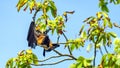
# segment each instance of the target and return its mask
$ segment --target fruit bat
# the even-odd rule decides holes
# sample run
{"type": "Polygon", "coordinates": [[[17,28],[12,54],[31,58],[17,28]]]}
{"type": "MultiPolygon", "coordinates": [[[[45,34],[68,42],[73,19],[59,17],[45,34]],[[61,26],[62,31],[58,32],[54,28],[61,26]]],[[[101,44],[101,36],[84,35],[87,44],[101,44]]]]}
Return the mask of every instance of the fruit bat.
{"type": "Polygon", "coordinates": [[[45,55],[45,51],[49,52],[50,51],[56,48],[56,47],[60,47],[59,46],[58,44],[53,44],[50,40],[48,35],[47,34],[48,31],[47,31],[43,33],[38,30],[35,29],[36,25],[35,27],[35,22],[31,22],[29,29],[27,38],[28,44],[29,47],[34,48],[38,45],[39,46],[43,47],[44,48],[43,55],[44,57],[45,55]]]}

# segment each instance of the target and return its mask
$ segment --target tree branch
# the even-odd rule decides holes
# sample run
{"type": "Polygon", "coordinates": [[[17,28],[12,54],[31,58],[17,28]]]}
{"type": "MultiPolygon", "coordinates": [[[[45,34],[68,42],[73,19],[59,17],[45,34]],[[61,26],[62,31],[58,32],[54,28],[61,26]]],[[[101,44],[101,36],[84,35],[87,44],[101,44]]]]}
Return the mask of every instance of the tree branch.
{"type": "Polygon", "coordinates": [[[103,45],[106,52],[107,54],[108,52],[108,51],[105,45],[103,45]]]}
{"type": "Polygon", "coordinates": [[[37,14],[39,10],[36,10],[32,18],[33,18],[34,23],[35,21],[35,19],[37,14]]]}
{"type": "Polygon", "coordinates": [[[36,60],[39,62],[44,62],[53,58],[58,58],[62,56],[53,56],[46,59],[42,60],[36,60]]]}
{"type": "Polygon", "coordinates": [[[100,52],[103,57],[103,53],[101,47],[100,48],[100,52]]]}
{"type": "MultiPolygon", "coordinates": [[[[68,49],[71,56],[72,54],[72,53],[69,46],[68,45],[68,49]]],[[[65,38],[67,42],[68,40],[68,39],[64,33],[63,31],[63,35],[65,38]]]]}
{"type": "Polygon", "coordinates": [[[78,59],[74,57],[74,56],[66,54],[63,54],[57,51],[58,50],[52,50],[55,52],[59,55],[62,56],[67,56],[75,60],[76,60],[78,59]]]}
{"type": "Polygon", "coordinates": [[[96,54],[96,48],[99,38],[100,34],[99,34],[97,39],[95,43],[94,52],[94,56],[93,65],[95,68],[95,64],[96,54]]]}
{"type": "Polygon", "coordinates": [[[54,52],[61,56],[62,55],[64,55],[56,50],[53,50],[54,52]]]}
{"type": "Polygon", "coordinates": [[[74,60],[71,58],[66,58],[68,59],[64,59],[57,62],[45,64],[40,64],[34,65],[36,64],[32,64],[30,65],[37,66],[41,66],[52,65],[58,64],[67,60],[74,60]]]}

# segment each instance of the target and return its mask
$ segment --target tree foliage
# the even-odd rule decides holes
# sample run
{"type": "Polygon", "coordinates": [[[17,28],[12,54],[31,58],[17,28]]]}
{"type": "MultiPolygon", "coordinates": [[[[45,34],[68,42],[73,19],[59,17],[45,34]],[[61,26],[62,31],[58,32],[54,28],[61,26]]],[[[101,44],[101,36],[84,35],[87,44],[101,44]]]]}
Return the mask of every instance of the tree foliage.
{"type": "MultiPolygon", "coordinates": [[[[62,13],[64,14],[58,15],[57,12],[57,8],[53,0],[44,0],[40,2],[38,2],[35,0],[19,0],[16,6],[18,11],[18,12],[23,8],[25,12],[28,8],[30,11],[30,13],[33,13],[33,20],[34,21],[36,26],[35,29],[40,31],[43,32],[47,31],[49,28],[51,32],[50,33],[54,35],[55,34],[57,34],[58,38],[56,43],[59,44],[64,45],[64,46],[67,51],[68,48],[69,52],[68,54],[64,54],[59,51],[55,50],[56,49],[52,50],[58,55],[52,55],[46,59],[40,61],[35,53],[33,53],[31,49],[25,50],[20,51],[17,56],[17,57],[9,59],[6,64],[6,68],[32,68],[32,66],[37,66],[54,65],[60,63],[64,61],[71,60],[76,60],[70,66],[70,68],[83,68],[81,67],[88,68],[96,67],[99,68],[106,68],[104,67],[111,68],[116,68],[120,67],[120,38],[118,38],[117,34],[113,31],[108,30],[108,29],[119,28],[120,28],[120,27],[117,23],[113,23],[110,18],[108,14],[109,13],[109,9],[107,6],[112,3],[116,5],[120,4],[120,0],[99,0],[99,8],[102,10],[98,12],[93,16],[91,16],[87,18],[83,21],[84,23],[80,29],[79,33],[79,37],[75,39],[68,39],[65,33],[66,24],[64,23],[68,21],[68,16],[69,14],[73,14],[76,11],[66,11],[62,13]],[[87,40],[89,40],[89,43],[86,48],[87,52],[90,52],[92,47],[94,47],[94,57],[89,58],[85,58],[84,56],[75,57],[72,53],[74,51],[84,46],[87,40]],[[41,64],[41,62],[43,62],[47,61],[51,59],[63,57],[65,56],[68,58],[65,58],[59,61],[51,63],[45,64],[41,64]],[[102,56],[102,58],[99,64],[100,65],[97,65],[95,64],[97,50],[100,50],[100,52],[102,56]],[[114,53],[109,53],[106,47],[111,47],[109,46],[114,46],[114,53]],[[63,35],[66,40],[65,42],[59,42],[59,38],[63,35]],[[36,16],[38,12],[42,12],[38,18],[36,18],[36,16]],[[106,54],[105,54],[101,51],[104,50],[100,47],[104,47],[106,54]],[[34,13],[32,12],[36,12],[34,13]]],[[[38,41],[40,41],[39,39],[38,41]]],[[[38,46],[40,46],[39,44],[38,46]]]]}

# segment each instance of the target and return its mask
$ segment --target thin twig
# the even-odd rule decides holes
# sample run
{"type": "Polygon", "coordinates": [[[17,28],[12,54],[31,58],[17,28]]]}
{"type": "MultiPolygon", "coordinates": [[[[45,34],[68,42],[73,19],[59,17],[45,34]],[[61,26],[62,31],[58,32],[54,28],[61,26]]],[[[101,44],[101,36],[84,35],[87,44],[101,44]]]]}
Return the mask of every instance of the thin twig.
{"type": "Polygon", "coordinates": [[[59,55],[63,55],[63,54],[57,51],[58,50],[52,50],[59,55]]]}
{"type": "MultiPolygon", "coordinates": [[[[69,46],[68,45],[68,49],[71,56],[72,54],[72,53],[69,46]]],[[[64,33],[63,31],[63,35],[65,38],[67,42],[68,40],[68,39],[64,33]]]]}
{"type": "Polygon", "coordinates": [[[95,43],[94,50],[94,56],[93,65],[95,68],[95,64],[96,54],[96,48],[99,38],[100,34],[99,34],[97,39],[95,43]]]}
{"type": "Polygon", "coordinates": [[[59,43],[60,35],[59,35],[57,39],[57,45],[59,43]]]}
{"type": "Polygon", "coordinates": [[[36,10],[33,16],[33,20],[35,23],[35,19],[37,14],[39,10],[36,10]]]}
{"type": "Polygon", "coordinates": [[[106,52],[107,54],[108,52],[108,51],[105,45],[103,45],[106,52]]]}
{"type": "Polygon", "coordinates": [[[53,56],[46,59],[42,60],[36,60],[39,62],[44,62],[49,60],[53,58],[58,58],[62,56],[53,56]]]}
{"type": "Polygon", "coordinates": [[[100,48],[100,52],[103,57],[103,53],[101,47],[100,48]]]}
{"type": "Polygon", "coordinates": [[[74,57],[74,56],[66,54],[63,54],[57,51],[58,50],[52,50],[55,52],[59,55],[62,56],[67,56],[74,59],[75,60],[76,60],[78,59],[74,57]]]}
{"type": "Polygon", "coordinates": [[[34,65],[36,64],[32,64],[30,65],[37,66],[41,66],[52,65],[58,64],[67,60],[74,60],[71,58],[66,58],[68,59],[64,59],[57,62],[45,64],[40,64],[34,65]]]}
{"type": "Polygon", "coordinates": [[[96,43],[95,45],[94,52],[94,56],[93,65],[95,68],[95,64],[96,52],[96,43]]]}

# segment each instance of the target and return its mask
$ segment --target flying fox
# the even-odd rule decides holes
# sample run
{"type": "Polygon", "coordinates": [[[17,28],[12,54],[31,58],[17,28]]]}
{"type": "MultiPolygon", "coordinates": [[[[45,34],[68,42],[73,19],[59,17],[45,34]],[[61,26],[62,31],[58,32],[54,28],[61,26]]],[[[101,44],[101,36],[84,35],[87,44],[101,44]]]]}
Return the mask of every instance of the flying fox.
{"type": "Polygon", "coordinates": [[[60,46],[57,44],[53,44],[50,39],[46,32],[43,32],[43,33],[38,30],[35,29],[36,25],[35,26],[35,22],[32,21],[29,27],[27,38],[28,43],[28,47],[35,48],[36,46],[40,46],[44,48],[43,52],[43,56],[45,56],[45,53],[46,51],[49,52],[54,49],[60,46]]]}

